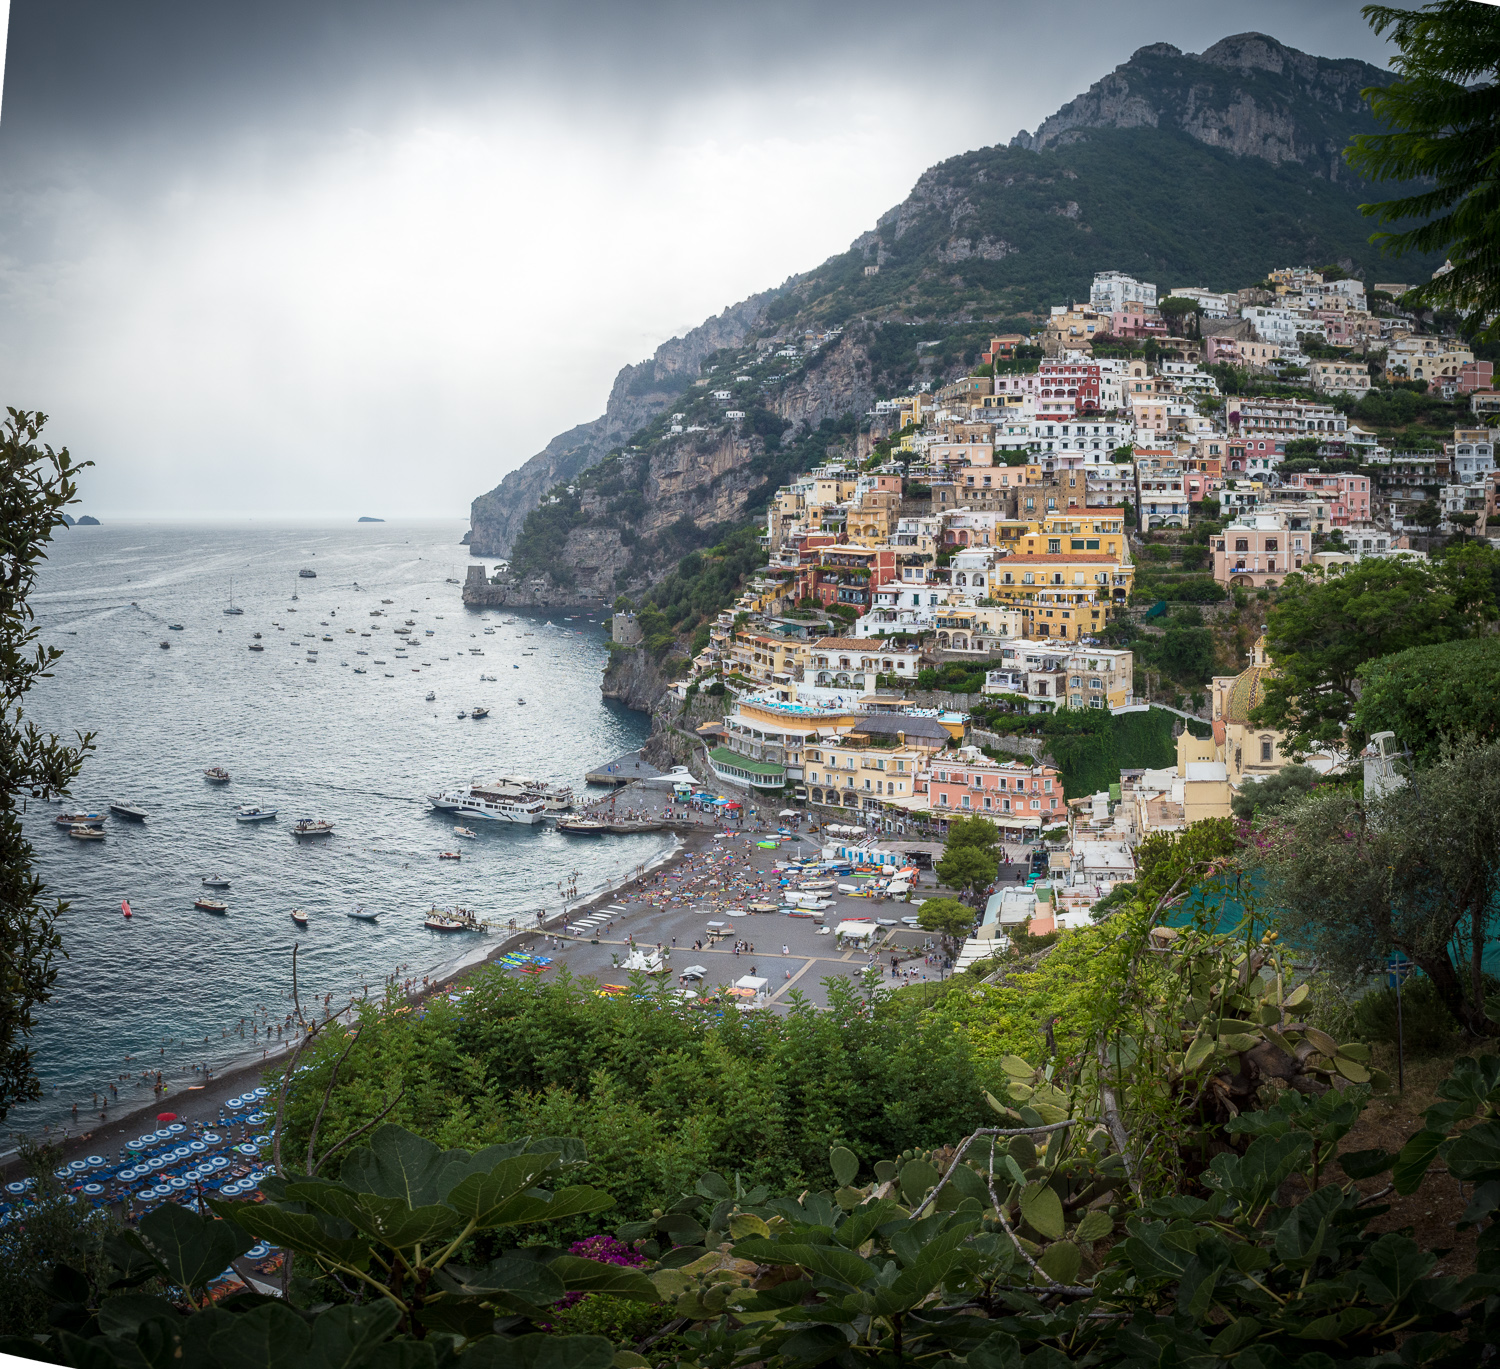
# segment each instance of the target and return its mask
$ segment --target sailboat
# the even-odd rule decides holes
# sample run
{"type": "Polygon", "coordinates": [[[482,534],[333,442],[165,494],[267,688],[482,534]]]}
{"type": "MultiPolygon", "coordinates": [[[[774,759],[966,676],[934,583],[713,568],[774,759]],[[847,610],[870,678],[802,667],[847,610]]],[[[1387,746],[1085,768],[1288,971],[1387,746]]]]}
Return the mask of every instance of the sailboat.
{"type": "Polygon", "coordinates": [[[291,597],[292,601],[296,601],[300,598],[297,592],[297,586],[295,582],[294,583],[293,593],[291,597]]]}
{"type": "Polygon", "coordinates": [[[229,606],[223,609],[223,613],[228,616],[241,616],[245,610],[234,605],[232,591],[233,583],[231,578],[230,584],[229,599],[229,606]]]}

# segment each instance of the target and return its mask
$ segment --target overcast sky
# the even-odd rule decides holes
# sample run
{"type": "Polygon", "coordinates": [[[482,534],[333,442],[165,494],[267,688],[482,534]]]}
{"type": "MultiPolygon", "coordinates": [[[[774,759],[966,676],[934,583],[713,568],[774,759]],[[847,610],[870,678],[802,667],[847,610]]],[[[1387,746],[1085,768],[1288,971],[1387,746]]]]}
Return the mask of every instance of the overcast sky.
{"type": "Polygon", "coordinates": [[[567,426],[599,415],[616,370],[723,307],[844,249],[933,162],[1030,128],[1149,41],[1198,51],[1228,34],[1256,29],[1316,54],[1387,61],[1352,0],[1151,0],[886,3],[882,0],[521,4],[445,0],[11,0],[0,132],[0,403],[48,411],[51,439],[98,463],[83,481],[84,509],[103,516],[454,515],[567,426]]]}

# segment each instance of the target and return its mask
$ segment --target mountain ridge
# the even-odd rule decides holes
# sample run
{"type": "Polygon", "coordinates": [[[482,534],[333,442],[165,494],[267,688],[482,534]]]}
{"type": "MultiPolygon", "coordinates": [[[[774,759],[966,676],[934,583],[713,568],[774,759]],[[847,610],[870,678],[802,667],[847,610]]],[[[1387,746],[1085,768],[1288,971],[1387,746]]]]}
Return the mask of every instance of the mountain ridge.
{"type": "Polygon", "coordinates": [[[804,330],[872,323],[885,326],[840,350],[845,389],[822,388],[809,404],[788,391],[765,395],[766,408],[792,427],[771,441],[786,444],[830,417],[864,410],[872,386],[891,392],[908,377],[939,381],[965,364],[972,347],[966,337],[939,367],[894,325],[922,323],[937,333],[981,320],[1021,328],[1066,298],[1086,298],[1093,271],[1111,267],[1172,284],[1226,288],[1252,282],[1277,265],[1334,262],[1361,276],[1380,268],[1358,205],[1360,184],[1340,158],[1351,136],[1377,128],[1358,91],[1394,78],[1363,60],[1312,57],[1259,32],[1228,36],[1196,56],[1164,43],[1148,44],[1028,133],[945,160],[921,173],[909,195],[839,255],[731,307],[617,374],[603,415],[564,433],[472,504],[470,546],[473,555],[507,556],[540,500],[661,419],[715,352],[773,336],[801,341],[804,330]]]}

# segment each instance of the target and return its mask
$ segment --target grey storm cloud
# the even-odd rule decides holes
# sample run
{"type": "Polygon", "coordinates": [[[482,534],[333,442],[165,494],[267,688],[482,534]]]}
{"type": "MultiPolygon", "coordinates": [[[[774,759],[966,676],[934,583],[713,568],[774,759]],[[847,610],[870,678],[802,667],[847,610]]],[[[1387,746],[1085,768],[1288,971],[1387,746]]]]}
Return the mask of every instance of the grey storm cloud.
{"type": "Polygon", "coordinates": [[[1383,62],[1387,54],[1350,1],[996,3],[489,3],[472,0],[254,0],[12,0],[0,124],[0,364],[6,403],[48,410],[58,439],[96,461],[85,491],[98,508],[138,513],[317,512],[372,506],[455,514],[558,431],[599,413],[613,373],[683,327],[842,249],[934,162],[1030,128],[1148,41],[1200,50],[1229,33],[1258,28],[1307,51],[1383,62]]]}

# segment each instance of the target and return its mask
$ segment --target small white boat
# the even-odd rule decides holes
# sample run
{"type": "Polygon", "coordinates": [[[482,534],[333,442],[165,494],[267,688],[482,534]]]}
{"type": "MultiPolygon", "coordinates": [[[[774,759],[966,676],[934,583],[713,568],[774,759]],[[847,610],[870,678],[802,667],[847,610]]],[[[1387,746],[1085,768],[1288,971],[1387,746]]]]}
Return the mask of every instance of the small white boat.
{"type": "Polygon", "coordinates": [[[83,841],[102,841],[106,838],[102,828],[82,825],[75,825],[68,828],[68,836],[73,839],[83,841]]]}
{"type": "Polygon", "coordinates": [[[272,820],[276,817],[278,809],[263,809],[257,806],[248,806],[239,808],[236,814],[237,821],[244,823],[252,823],[272,820]]]}
{"type": "Polygon", "coordinates": [[[482,719],[488,716],[489,712],[488,708],[483,706],[475,706],[470,709],[469,715],[471,719],[477,720],[482,719]]]}
{"type": "Polygon", "coordinates": [[[436,700],[436,696],[434,691],[429,690],[425,697],[425,701],[431,702],[436,700]]]}
{"type": "Polygon", "coordinates": [[[144,821],[147,817],[146,813],[137,807],[123,802],[117,803],[111,802],[109,806],[111,812],[123,817],[140,821],[144,821]]]}
{"type": "Polygon", "coordinates": [[[203,771],[205,778],[212,782],[219,783],[226,783],[230,781],[230,775],[222,766],[212,766],[203,771]]]}
{"type": "Polygon", "coordinates": [[[368,911],[362,903],[347,911],[346,915],[353,919],[373,922],[378,919],[379,913],[368,911]]]}
{"type": "Polygon", "coordinates": [[[230,886],[230,882],[227,878],[216,875],[202,879],[202,886],[215,889],[228,889],[230,886]]]}
{"type": "Polygon", "coordinates": [[[460,825],[453,828],[455,835],[465,838],[473,839],[477,837],[477,833],[472,829],[460,825]]]}
{"type": "Polygon", "coordinates": [[[304,927],[308,926],[308,916],[302,909],[293,909],[290,915],[293,921],[298,925],[304,927]]]}
{"type": "Polygon", "coordinates": [[[206,911],[220,915],[227,914],[227,904],[221,901],[205,897],[201,897],[195,900],[194,907],[206,911]]]}

